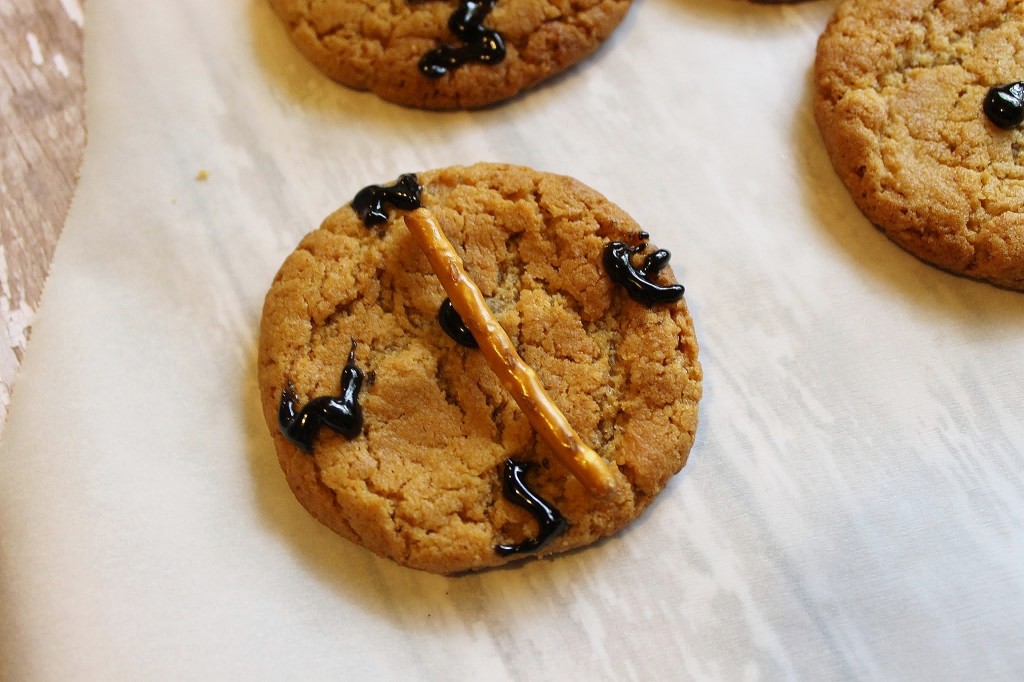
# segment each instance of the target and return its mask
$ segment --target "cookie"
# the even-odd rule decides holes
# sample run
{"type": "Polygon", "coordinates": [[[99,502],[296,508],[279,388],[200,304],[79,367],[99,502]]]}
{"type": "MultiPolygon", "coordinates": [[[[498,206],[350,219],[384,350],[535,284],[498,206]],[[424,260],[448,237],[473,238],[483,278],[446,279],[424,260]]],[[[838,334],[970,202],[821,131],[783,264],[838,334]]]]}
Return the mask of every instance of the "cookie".
{"type": "Polygon", "coordinates": [[[384,3],[365,0],[269,0],[299,50],[327,76],[352,88],[372,91],[383,99],[405,105],[430,109],[474,109],[505,100],[561,72],[588,56],[609,36],[628,11],[631,0],[571,0],[555,3],[544,0],[390,0],[384,3]]]}
{"type": "Polygon", "coordinates": [[[1024,79],[1024,2],[1012,1],[935,2],[931,0],[843,0],[819,40],[815,68],[815,116],[834,167],[862,212],[892,240],[923,260],[955,273],[1015,289],[1024,289],[1024,169],[1020,157],[1024,136],[1019,128],[1004,130],[993,123],[984,112],[989,89],[1024,79]]]}
{"type": "Polygon", "coordinates": [[[286,479],[299,501],[312,515],[340,535],[400,564],[445,575],[581,547],[614,533],[638,516],[686,461],[695,433],[702,377],[692,323],[665,251],[648,245],[649,237],[625,212],[577,180],[514,166],[480,163],[402,176],[397,182],[367,187],[305,238],[281,267],[266,297],[260,331],[258,372],[263,409],[286,479]],[[476,318],[463,319],[461,301],[447,292],[411,228],[422,213],[440,230],[514,349],[582,442],[594,451],[615,490],[603,492],[568,467],[492,367],[476,318]]]}

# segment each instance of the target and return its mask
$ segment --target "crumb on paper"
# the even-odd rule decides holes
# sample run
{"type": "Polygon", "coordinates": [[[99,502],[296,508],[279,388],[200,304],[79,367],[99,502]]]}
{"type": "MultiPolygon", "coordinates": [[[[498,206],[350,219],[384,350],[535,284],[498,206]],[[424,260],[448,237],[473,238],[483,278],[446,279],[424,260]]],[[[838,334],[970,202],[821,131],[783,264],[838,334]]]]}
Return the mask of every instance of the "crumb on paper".
{"type": "Polygon", "coordinates": [[[209,172],[205,169],[200,169],[196,175],[195,179],[200,182],[205,182],[209,177],[209,172]]]}

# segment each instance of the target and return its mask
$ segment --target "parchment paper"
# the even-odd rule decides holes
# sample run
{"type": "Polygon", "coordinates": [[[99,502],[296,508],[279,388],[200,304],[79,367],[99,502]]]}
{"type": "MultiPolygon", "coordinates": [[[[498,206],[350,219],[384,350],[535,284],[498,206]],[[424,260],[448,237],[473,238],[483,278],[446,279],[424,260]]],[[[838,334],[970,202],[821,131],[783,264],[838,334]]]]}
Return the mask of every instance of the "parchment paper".
{"type": "Polygon", "coordinates": [[[718,679],[1020,679],[1024,674],[1024,422],[1024,295],[954,277],[921,263],[889,242],[861,216],[832,171],[810,113],[814,43],[836,3],[828,0],[782,7],[727,0],[637,0],[621,29],[591,60],[527,96],[484,112],[440,114],[403,109],[328,82],[299,56],[263,0],[108,1],[87,3],[88,146],[81,180],[19,379],[0,451],[0,669],[11,680],[718,679]],[[263,296],[279,264],[305,233],[364,186],[407,172],[480,160],[507,161],[578,177],[624,207],[671,252],[695,320],[706,377],[700,426],[689,464],[641,519],[618,536],[567,556],[459,578],[443,578],[401,568],[331,534],[305,513],[287,490],[260,414],[255,379],[255,339],[263,296]]]}

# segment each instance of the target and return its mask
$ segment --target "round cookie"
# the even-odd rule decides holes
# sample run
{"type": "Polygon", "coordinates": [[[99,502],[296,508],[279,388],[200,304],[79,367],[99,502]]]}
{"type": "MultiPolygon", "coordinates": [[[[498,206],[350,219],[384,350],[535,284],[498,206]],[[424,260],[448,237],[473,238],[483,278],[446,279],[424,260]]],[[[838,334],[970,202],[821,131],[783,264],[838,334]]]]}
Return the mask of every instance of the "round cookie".
{"type": "Polygon", "coordinates": [[[372,91],[383,99],[405,105],[431,109],[464,109],[477,108],[507,99],[570,67],[595,51],[627,14],[631,0],[571,0],[555,3],[544,0],[485,0],[478,2],[447,0],[317,0],[270,0],[270,4],[285,24],[294,43],[309,60],[330,77],[352,88],[372,91]]]}
{"type": "Polygon", "coordinates": [[[577,433],[608,465],[618,487],[606,497],[594,494],[573,477],[538,436],[477,350],[460,344],[442,328],[438,318],[446,295],[402,218],[410,191],[389,190],[383,199],[370,188],[359,193],[356,200],[328,217],[285,261],[267,295],[261,323],[258,370],[263,409],[284,473],[296,497],[317,519],[341,535],[403,565],[447,575],[583,546],[614,533],[639,515],[685,462],[694,439],[702,377],[691,320],[683,299],[644,304],[609,277],[606,260],[623,249],[658,291],[681,290],[667,264],[667,251],[642,248],[648,237],[625,212],[579,181],[512,165],[479,164],[404,176],[396,186],[407,190],[422,185],[417,201],[432,212],[503,328],[577,433]],[[308,451],[295,434],[326,413],[325,400],[340,404],[358,388],[358,402],[339,406],[331,419],[361,410],[362,421],[348,432],[325,424],[306,432],[308,451]],[[524,509],[507,490],[516,475],[555,515],[524,509]],[[530,544],[546,535],[551,541],[538,548],[530,544]]]}
{"type": "Polygon", "coordinates": [[[1024,168],[1019,157],[1024,141],[1021,129],[1002,130],[987,119],[982,105],[990,88],[1024,79],[1024,3],[1017,1],[936,2],[931,0],[843,0],[818,42],[815,70],[816,87],[815,116],[834,167],[863,213],[895,242],[922,259],[947,270],[1014,289],[1024,289],[1024,168]]]}

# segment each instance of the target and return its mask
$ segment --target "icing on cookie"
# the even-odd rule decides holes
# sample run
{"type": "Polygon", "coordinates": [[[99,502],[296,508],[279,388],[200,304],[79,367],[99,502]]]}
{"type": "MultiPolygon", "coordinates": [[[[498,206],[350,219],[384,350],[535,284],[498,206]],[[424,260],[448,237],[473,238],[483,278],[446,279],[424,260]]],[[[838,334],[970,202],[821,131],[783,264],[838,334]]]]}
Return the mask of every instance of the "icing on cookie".
{"type": "Polygon", "coordinates": [[[479,348],[478,344],[471,332],[455,309],[450,298],[446,298],[439,308],[438,315],[438,320],[441,327],[446,334],[459,344],[469,348],[479,348]]]}
{"type": "Polygon", "coordinates": [[[399,209],[412,210],[420,207],[420,193],[422,189],[415,174],[402,174],[394,185],[390,186],[371,185],[359,191],[351,202],[352,208],[360,217],[367,228],[387,222],[389,216],[384,206],[385,202],[399,209]]]}
{"type": "Polygon", "coordinates": [[[1004,129],[1011,129],[1024,122],[1024,82],[1016,82],[1011,84],[990,88],[983,103],[983,111],[993,124],[1004,129]]]}
{"type": "Polygon", "coordinates": [[[291,383],[282,391],[278,411],[278,422],[281,433],[291,442],[307,453],[312,453],[313,442],[323,424],[352,441],[361,433],[363,426],[363,413],[357,399],[363,382],[363,373],[355,364],[355,340],[346,363],[341,375],[340,396],[323,396],[311,399],[299,413],[295,411],[296,394],[291,383]]]}
{"type": "Polygon", "coordinates": [[[523,412],[530,424],[555,455],[583,485],[596,494],[605,495],[614,491],[618,484],[610,466],[599,454],[586,444],[548,394],[536,372],[522,359],[509,336],[487,306],[483,294],[466,271],[461,258],[432,213],[427,208],[420,208],[403,216],[405,223],[457,311],[478,342],[486,363],[523,412]]]}
{"type": "Polygon", "coordinates": [[[632,256],[642,253],[649,247],[646,240],[650,237],[645,231],[639,235],[642,241],[637,247],[630,247],[625,242],[612,241],[605,246],[603,261],[609,276],[614,282],[624,287],[631,298],[648,306],[677,301],[684,295],[684,288],[681,284],[659,285],[654,280],[658,274],[669,262],[671,255],[667,250],[661,249],[647,255],[642,265],[638,267],[632,263],[632,256]]]}
{"type": "Polygon", "coordinates": [[[495,30],[483,28],[483,22],[494,7],[497,0],[461,0],[458,8],[450,17],[448,23],[449,30],[466,44],[459,46],[443,45],[425,54],[418,64],[422,74],[430,78],[439,78],[468,62],[473,61],[491,65],[502,62],[507,52],[502,38],[495,30]]]}
{"type": "Polygon", "coordinates": [[[540,550],[550,542],[566,531],[568,523],[558,510],[528,487],[523,477],[532,465],[526,462],[516,462],[510,459],[504,464],[503,481],[503,495],[507,500],[531,513],[539,524],[537,537],[528,539],[516,544],[502,544],[495,546],[495,552],[502,556],[535,552],[540,550]]]}
{"type": "MultiPolygon", "coordinates": [[[[355,185],[312,235],[285,259],[269,287],[261,321],[258,366],[261,404],[285,478],[300,503],[325,525],[351,541],[407,567],[444,574],[458,574],[580,548],[617,533],[643,512],[686,461],[697,427],[701,380],[697,343],[684,300],[651,309],[633,302],[609,279],[602,262],[604,244],[615,239],[637,246],[641,228],[625,211],[595,191],[570,178],[502,163],[428,170],[393,168],[391,175],[355,185]],[[402,221],[410,212],[387,205],[388,223],[368,230],[348,202],[366,184],[392,185],[401,173],[415,172],[422,187],[421,203],[434,209],[475,277],[486,284],[486,302],[516,334],[515,346],[558,390],[557,399],[592,447],[603,453],[618,484],[614,495],[594,495],[539,437],[485,361],[484,351],[459,348],[437,325],[438,307],[449,294],[439,288],[402,221]],[[282,389],[293,384],[295,414],[316,396],[336,395],[351,339],[357,340],[355,363],[365,374],[359,398],[365,420],[361,433],[351,442],[324,426],[312,440],[314,457],[281,435],[278,417],[282,389]],[[539,525],[532,514],[502,497],[503,469],[507,458],[533,464],[521,479],[569,521],[568,529],[536,553],[501,555],[494,548],[538,537],[539,525]],[[554,227],[545,212],[553,205],[572,205],[579,218],[554,227]],[[591,245],[576,252],[586,267],[565,268],[565,248],[591,245]],[[592,309],[578,302],[569,292],[591,292],[592,309]],[[543,283],[514,275],[536,269],[545,277],[543,283]],[[618,368],[638,380],[609,380],[618,368]]],[[[633,257],[637,267],[656,248],[670,248],[675,261],[682,257],[654,231],[647,252],[633,257]]],[[[462,308],[457,310],[482,347],[487,343],[462,308]]],[[[432,0],[446,18],[456,4],[432,0]]],[[[675,262],[656,280],[664,285],[676,281],[670,274],[675,262]]],[[[976,120],[984,87],[975,94],[976,120]]],[[[494,22],[504,5],[499,3],[487,23],[494,22]]],[[[410,78],[434,84],[413,71],[410,78]]],[[[416,61],[431,45],[414,51],[416,61]]]]}

